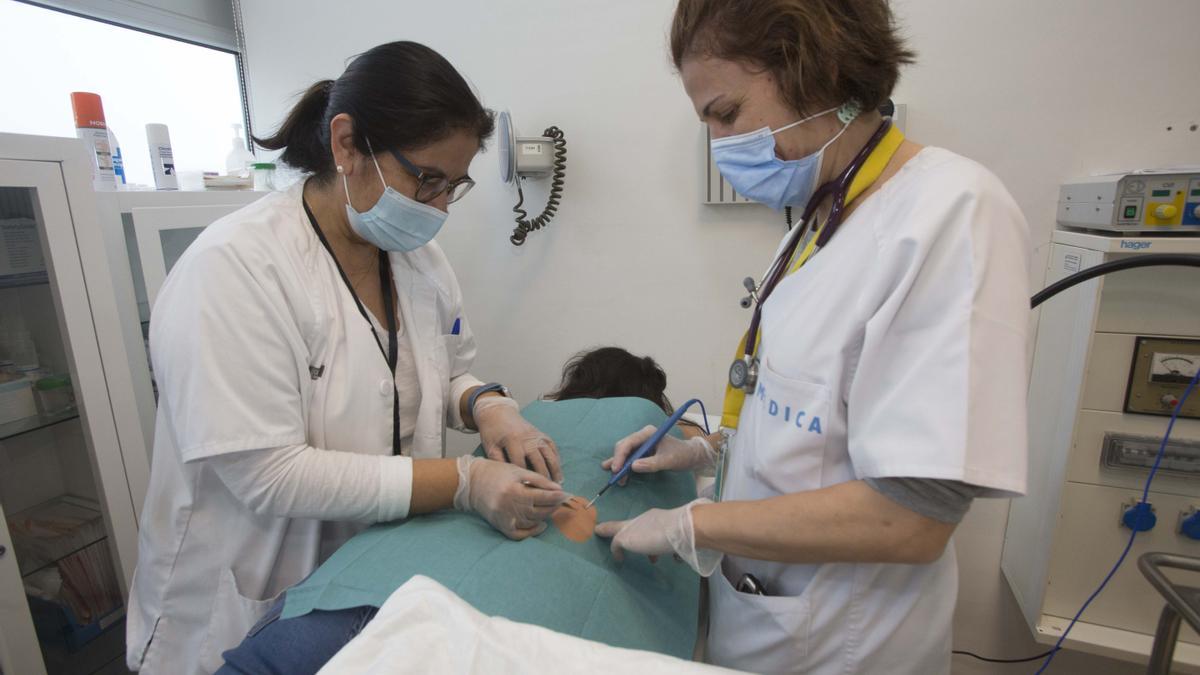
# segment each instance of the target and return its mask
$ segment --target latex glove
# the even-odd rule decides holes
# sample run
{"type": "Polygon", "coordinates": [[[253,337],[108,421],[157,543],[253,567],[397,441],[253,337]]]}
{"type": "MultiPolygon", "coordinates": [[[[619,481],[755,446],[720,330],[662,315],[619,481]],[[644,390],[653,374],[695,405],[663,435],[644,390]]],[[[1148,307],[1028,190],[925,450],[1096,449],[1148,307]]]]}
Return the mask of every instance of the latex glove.
{"type": "Polygon", "coordinates": [[[651,509],[630,520],[624,521],[610,521],[598,524],[595,529],[595,534],[600,537],[613,539],[610,546],[615,561],[623,561],[625,552],[645,554],[655,563],[659,556],[673,553],[677,559],[686,563],[702,576],[708,577],[717,569],[723,556],[720,552],[696,548],[692,514],[692,509],[698,504],[712,504],[710,499],[698,499],[681,507],[669,510],[651,509]]]}
{"type": "Polygon", "coordinates": [[[472,412],[476,425],[479,430],[484,451],[489,458],[501,462],[507,461],[520,468],[528,468],[554,481],[561,481],[563,477],[557,447],[551,439],[520,415],[518,404],[512,398],[497,396],[478,398],[472,412]]]}
{"type": "Polygon", "coordinates": [[[508,464],[471,456],[462,456],[457,459],[458,484],[453,501],[455,510],[476,512],[507,537],[518,540],[539,534],[546,528],[546,521],[561,503],[569,498],[560,485],[536,473],[508,464]]]}
{"type": "MultiPolygon", "coordinates": [[[[666,435],[659,443],[653,454],[635,461],[632,466],[632,473],[649,473],[667,470],[701,470],[715,467],[717,453],[704,437],[700,436],[685,440],[666,435]]],[[[621,470],[627,458],[655,433],[657,427],[647,426],[621,440],[615,445],[613,457],[604,461],[601,466],[615,474],[621,470]]]]}

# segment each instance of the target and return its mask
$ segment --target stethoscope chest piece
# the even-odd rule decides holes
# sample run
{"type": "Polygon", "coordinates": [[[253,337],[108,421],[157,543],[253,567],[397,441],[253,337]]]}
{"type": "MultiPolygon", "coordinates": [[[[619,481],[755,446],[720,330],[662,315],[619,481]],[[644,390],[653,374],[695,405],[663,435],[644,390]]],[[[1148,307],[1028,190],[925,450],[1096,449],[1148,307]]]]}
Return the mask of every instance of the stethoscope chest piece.
{"type": "Polygon", "coordinates": [[[758,372],[758,360],[748,356],[736,360],[731,364],[729,372],[729,384],[733,387],[752,394],[757,384],[758,372]]]}

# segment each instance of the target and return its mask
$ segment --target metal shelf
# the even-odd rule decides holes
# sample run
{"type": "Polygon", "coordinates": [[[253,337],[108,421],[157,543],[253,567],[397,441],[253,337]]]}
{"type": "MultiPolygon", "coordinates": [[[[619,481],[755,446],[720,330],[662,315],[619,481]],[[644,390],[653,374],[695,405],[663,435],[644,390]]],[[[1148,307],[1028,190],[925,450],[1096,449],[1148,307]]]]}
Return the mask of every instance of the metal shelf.
{"type": "MultiPolygon", "coordinates": [[[[76,554],[107,539],[107,534],[102,534],[97,537],[78,546],[73,549],[55,557],[54,559],[45,561],[27,571],[21,569],[21,575],[23,579],[55,565],[67,558],[76,554]]],[[[96,516],[99,518],[99,511],[96,516]]]]}
{"type": "Polygon", "coordinates": [[[49,278],[46,271],[23,274],[5,275],[0,275],[0,288],[13,288],[38,285],[44,285],[49,283],[49,278]]]}
{"type": "Polygon", "coordinates": [[[18,420],[0,425],[0,441],[68,421],[79,417],[79,411],[77,407],[73,407],[65,411],[51,415],[39,415],[18,420]]]}

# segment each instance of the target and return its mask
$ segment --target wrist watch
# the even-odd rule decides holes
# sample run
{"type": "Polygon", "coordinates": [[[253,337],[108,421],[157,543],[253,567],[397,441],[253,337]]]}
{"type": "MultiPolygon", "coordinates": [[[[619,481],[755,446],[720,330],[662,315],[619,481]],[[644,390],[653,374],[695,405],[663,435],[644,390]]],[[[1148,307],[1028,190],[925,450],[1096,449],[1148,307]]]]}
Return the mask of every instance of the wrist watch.
{"type": "Polygon", "coordinates": [[[497,383],[490,383],[479,387],[469,396],[467,409],[474,422],[474,408],[477,400],[481,395],[491,392],[497,392],[511,400],[512,396],[508,388],[501,384],[497,383]]]}

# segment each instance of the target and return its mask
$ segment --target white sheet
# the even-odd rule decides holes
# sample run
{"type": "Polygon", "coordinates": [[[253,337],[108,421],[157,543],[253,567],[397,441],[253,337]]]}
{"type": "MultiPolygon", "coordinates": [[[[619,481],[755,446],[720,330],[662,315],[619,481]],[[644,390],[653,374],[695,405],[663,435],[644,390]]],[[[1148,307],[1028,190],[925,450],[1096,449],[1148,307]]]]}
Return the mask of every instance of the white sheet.
{"type": "Polygon", "coordinates": [[[448,589],[428,577],[416,576],[395,591],[364,630],[325,665],[318,675],[392,675],[406,673],[461,673],[522,674],[546,670],[558,673],[593,673],[602,670],[645,674],[666,673],[729,673],[733,671],[648,652],[616,648],[531,625],[483,615],[448,589]]]}

